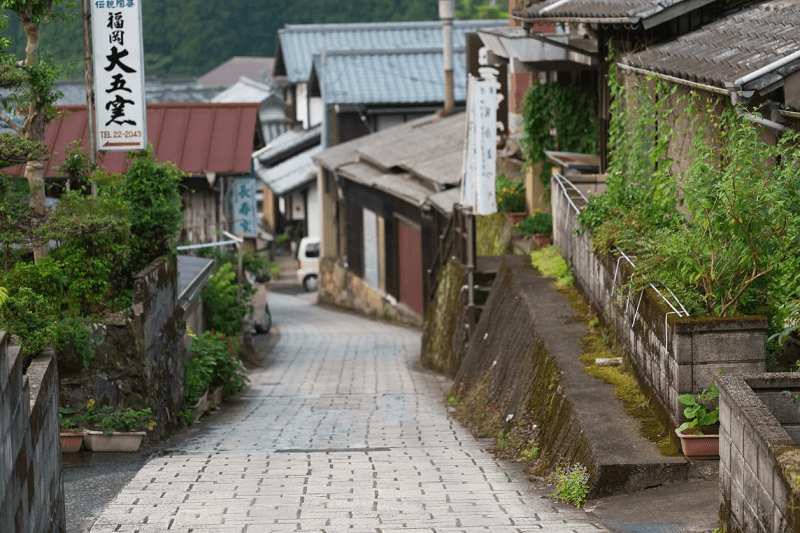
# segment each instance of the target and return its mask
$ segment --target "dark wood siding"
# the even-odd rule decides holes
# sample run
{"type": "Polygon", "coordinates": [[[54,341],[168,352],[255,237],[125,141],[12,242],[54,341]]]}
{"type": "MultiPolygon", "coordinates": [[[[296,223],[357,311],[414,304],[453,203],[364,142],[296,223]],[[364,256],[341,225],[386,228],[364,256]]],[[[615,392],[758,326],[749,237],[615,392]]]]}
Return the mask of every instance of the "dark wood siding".
{"type": "Polygon", "coordinates": [[[422,234],[420,228],[412,225],[401,219],[397,219],[398,227],[398,247],[399,285],[400,301],[421,315],[423,314],[423,285],[422,262],[422,234]]]}

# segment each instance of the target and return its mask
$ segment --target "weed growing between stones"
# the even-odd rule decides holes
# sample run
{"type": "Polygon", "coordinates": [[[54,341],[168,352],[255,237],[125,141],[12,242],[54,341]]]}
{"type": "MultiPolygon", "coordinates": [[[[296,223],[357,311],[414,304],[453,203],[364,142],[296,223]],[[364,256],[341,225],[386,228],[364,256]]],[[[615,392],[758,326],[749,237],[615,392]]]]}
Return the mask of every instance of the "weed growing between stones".
{"type": "Polygon", "coordinates": [[[589,490],[589,482],[590,476],[587,468],[579,463],[573,465],[560,468],[555,475],[555,482],[556,486],[553,497],[557,500],[574,505],[579,509],[585,503],[589,490]]]}
{"type": "Polygon", "coordinates": [[[555,278],[556,281],[555,286],[560,289],[574,286],[574,279],[571,270],[569,266],[562,257],[559,249],[553,246],[547,246],[531,252],[531,261],[534,267],[538,270],[546,277],[555,278]]]}

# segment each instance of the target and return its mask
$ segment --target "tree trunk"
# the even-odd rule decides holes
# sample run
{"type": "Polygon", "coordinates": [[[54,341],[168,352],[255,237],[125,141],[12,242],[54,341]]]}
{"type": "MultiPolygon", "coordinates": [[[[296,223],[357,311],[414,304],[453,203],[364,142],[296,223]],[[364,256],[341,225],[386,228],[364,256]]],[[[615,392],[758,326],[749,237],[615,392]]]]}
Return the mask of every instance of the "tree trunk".
{"type": "MultiPolygon", "coordinates": [[[[45,193],[43,169],[43,159],[29,161],[26,165],[25,173],[30,189],[30,201],[36,215],[43,218],[45,214],[45,193]]],[[[42,142],[44,141],[45,112],[40,101],[32,90],[32,95],[25,117],[22,134],[24,139],[42,142]]],[[[19,18],[27,37],[24,66],[29,68],[38,64],[38,52],[40,23],[33,21],[29,13],[18,13],[19,18]]],[[[34,245],[34,260],[38,261],[47,255],[47,245],[39,246],[34,245]]]]}

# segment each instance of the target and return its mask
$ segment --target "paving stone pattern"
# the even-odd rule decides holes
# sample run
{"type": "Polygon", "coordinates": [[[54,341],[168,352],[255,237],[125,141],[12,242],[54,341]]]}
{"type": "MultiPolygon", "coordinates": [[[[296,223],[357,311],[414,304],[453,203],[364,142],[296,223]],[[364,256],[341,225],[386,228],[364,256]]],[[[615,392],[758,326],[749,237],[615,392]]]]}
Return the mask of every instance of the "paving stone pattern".
{"type": "Polygon", "coordinates": [[[400,531],[444,533],[465,532],[606,532],[582,511],[544,498],[552,489],[527,482],[515,466],[495,460],[471,434],[448,416],[444,397],[449,384],[444,378],[418,368],[420,337],[419,331],[310,305],[295,297],[272,293],[269,303],[281,337],[272,350],[269,367],[251,374],[252,383],[215,424],[167,454],[149,461],[100,515],[91,532],[234,532],[241,533],[297,531],[390,533],[400,531]]]}

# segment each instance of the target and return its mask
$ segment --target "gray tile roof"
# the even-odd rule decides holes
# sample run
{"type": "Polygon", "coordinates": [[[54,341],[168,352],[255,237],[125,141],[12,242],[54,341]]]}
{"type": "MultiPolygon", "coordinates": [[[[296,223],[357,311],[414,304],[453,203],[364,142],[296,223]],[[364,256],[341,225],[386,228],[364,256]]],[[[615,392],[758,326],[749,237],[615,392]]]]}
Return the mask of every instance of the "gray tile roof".
{"type": "Polygon", "coordinates": [[[270,57],[242,56],[234,56],[197,79],[198,83],[208,87],[228,87],[234,84],[242,76],[264,83],[270,82],[272,78],[272,71],[274,67],[274,58],[270,57]]]}
{"type": "MultiPolygon", "coordinates": [[[[800,2],[781,0],[758,5],[744,12],[730,16],[670,42],[648,48],[644,51],[624,58],[623,62],[632,66],[693,82],[714,86],[722,89],[744,76],[771,65],[800,50],[800,2]]],[[[800,59],[783,66],[775,66],[749,84],[747,88],[757,90],[780,81],[785,75],[800,69],[800,59]]]]}
{"type": "MultiPolygon", "coordinates": [[[[392,22],[370,23],[287,25],[278,31],[278,38],[274,76],[286,76],[291,83],[304,83],[308,81],[311,73],[312,58],[324,49],[328,51],[365,50],[391,50],[442,47],[442,25],[440,21],[426,21],[424,22],[392,22]]],[[[454,47],[464,48],[467,33],[474,32],[479,28],[508,25],[508,20],[484,20],[454,21],[453,41],[454,47]]]]}
{"type": "MultiPolygon", "coordinates": [[[[319,83],[324,83],[324,93],[327,104],[413,104],[442,102],[444,98],[443,54],[441,49],[338,51],[326,54],[323,68],[323,59],[320,55],[314,57],[314,70],[311,77],[313,84],[320,77],[319,83]]],[[[466,101],[466,61],[461,49],[454,54],[454,97],[456,101],[466,101]]]]}
{"type": "MultiPolygon", "coordinates": [[[[206,87],[200,84],[193,78],[169,78],[165,79],[155,78],[146,78],[145,83],[146,99],[148,103],[206,102],[210,101],[222,88],[206,87]]],[[[55,104],[60,106],[65,105],[86,105],[85,81],[81,79],[70,79],[58,82],[57,87],[63,94],[55,104]]]]}
{"type": "Polygon", "coordinates": [[[265,168],[261,166],[256,166],[256,174],[262,181],[266,185],[278,195],[283,195],[316,179],[316,166],[312,158],[321,151],[321,146],[316,146],[294,156],[271,168],[265,168]]]}
{"type": "MultiPolygon", "coordinates": [[[[687,9],[695,9],[714,0],[546,0],[542,2],[533,2],[528,0],[524,8],[518,7],[514,8],[514,14],[523,18],[537,20],[570,21],[585,21],[615,23],[629,23],[634,24],[654,18],[658,22],[671,19],[670,12],[676,16],[685,13],[687,9]]],[[[645,23],[646,28],[654,25],[645,23]]]]}
{"type": "Polygon", "coordinates": [[[301,151],[320,143],[321,137],[321,124],[307,130],[290,130],[275,138],[263,148],[253,154],[253,158],[257,160],[260,164],[266,167],[271,167],[301,151]]]}
{"type": "MultiPolygon", "coordinates": [[[[314,158],[318,164],[349,179],[381,190],[415,205],[420,205],[432,197],[459,184],[463,149],[465,113],[460,113],[448,117],[428,116],[338,145],[323,151],[314,158]]],[[[440,208],[448,212],[452,210],[452,205],[440,208]]]]}

